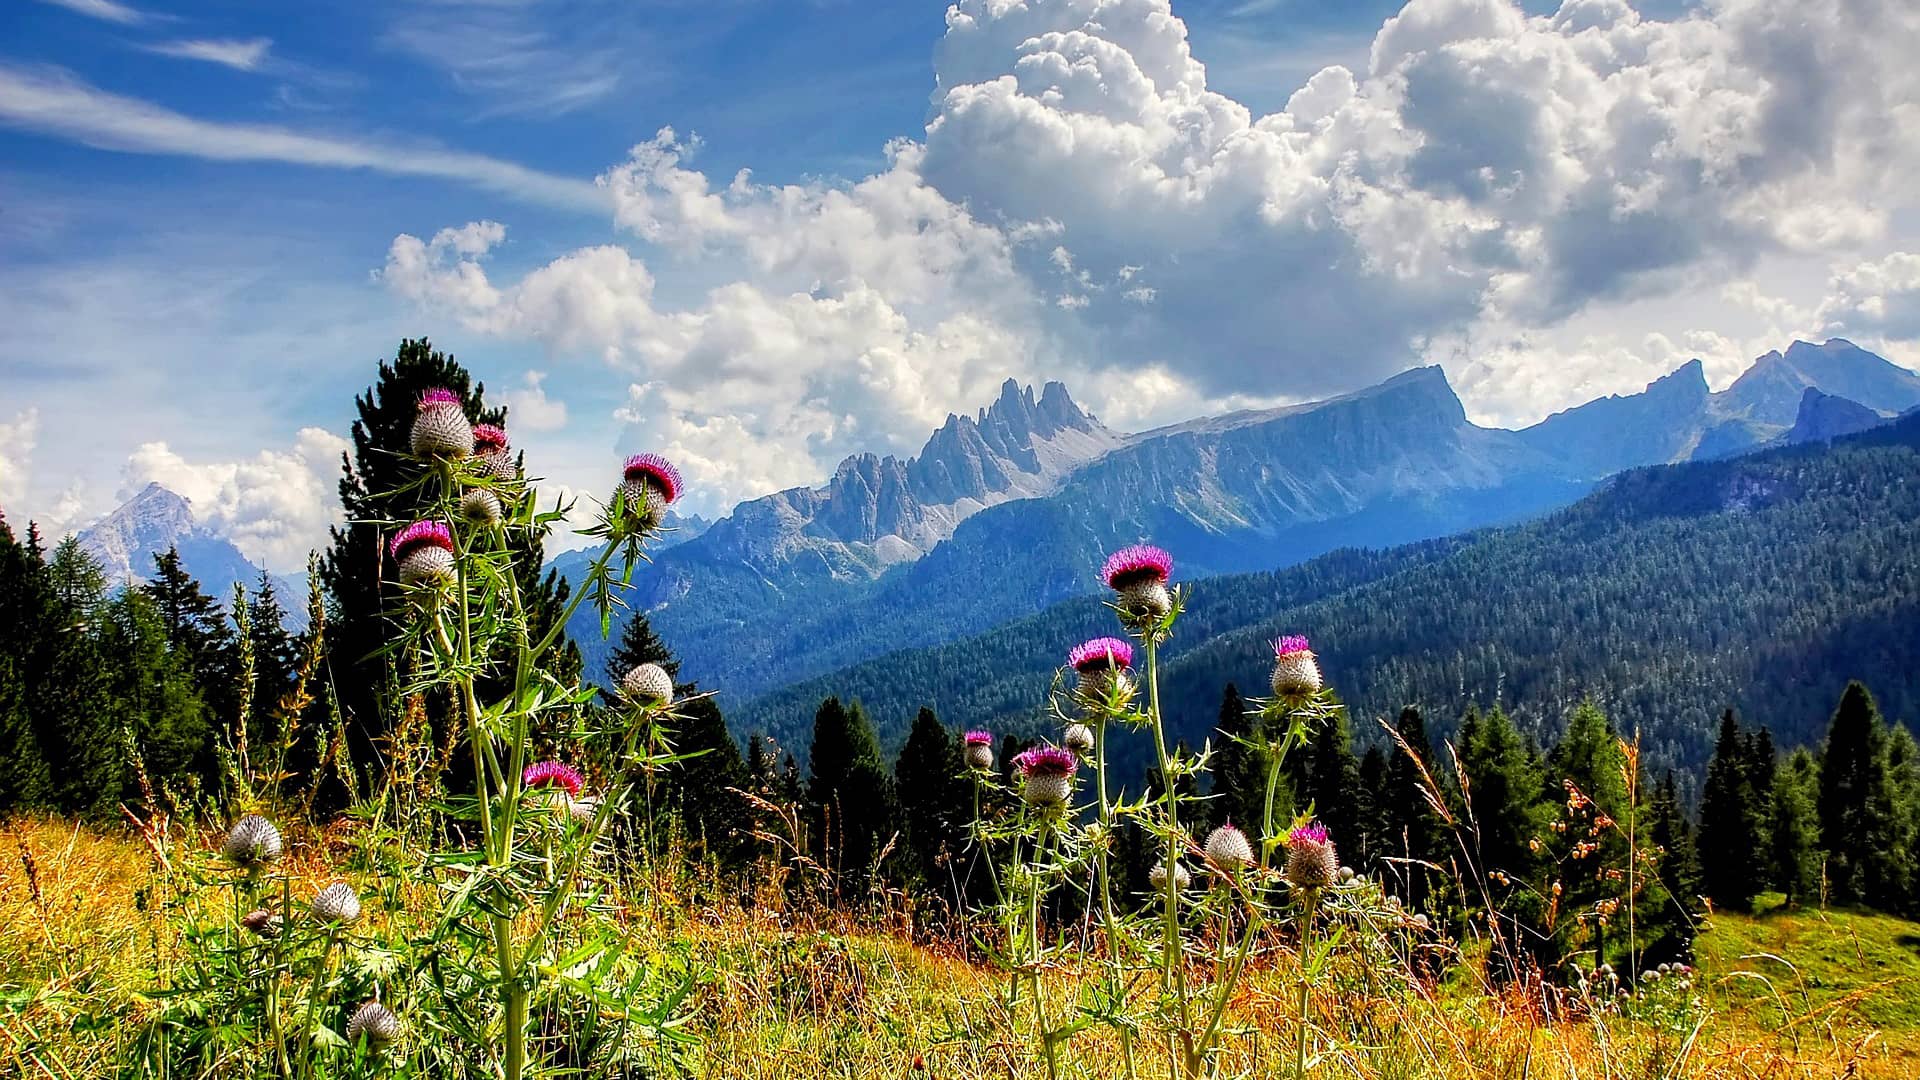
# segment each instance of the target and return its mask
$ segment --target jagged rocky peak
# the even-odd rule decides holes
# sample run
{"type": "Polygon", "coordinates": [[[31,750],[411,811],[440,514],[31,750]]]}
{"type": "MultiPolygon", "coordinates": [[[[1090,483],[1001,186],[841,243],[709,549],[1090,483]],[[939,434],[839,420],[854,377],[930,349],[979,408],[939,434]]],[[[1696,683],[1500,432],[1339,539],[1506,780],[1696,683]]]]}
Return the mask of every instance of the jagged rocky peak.
{"type": "Polygon", "coordinates": [[[1884,422],[1885,418],[1878,411],[1840,396],[1826,393],[1815,387],[1810,386],[1804,391],[1794,425],[1782,438],[1789,443],[1830,440],[1873,428],[1884,422]]]}
{"type": "Polygon", "coordinates": [[[896,457],[862,453],[843,460],[828,485],[828,496],[813,518],[816,529],[841,540],[869,541],[890,533],[897,533],[919,522],[923,515],[910,487],[905,465],[896,457]]]}
{"type": "Polygon", "coordinates": [[[83,549],[95,557],[115,580],[143,577],[144,562],[150,552],[164,550],[194,533],[195,523],[189,500],[155,482],[150,482],[144,489],[80,534],[78,538],[83,549]]]}

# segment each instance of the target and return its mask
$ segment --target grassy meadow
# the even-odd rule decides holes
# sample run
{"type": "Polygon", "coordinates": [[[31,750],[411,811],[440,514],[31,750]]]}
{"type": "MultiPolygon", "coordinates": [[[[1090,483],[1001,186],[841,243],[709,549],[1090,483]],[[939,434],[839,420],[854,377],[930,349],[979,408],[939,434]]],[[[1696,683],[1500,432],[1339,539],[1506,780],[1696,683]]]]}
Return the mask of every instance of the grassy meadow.
{"type": "MultiPolygon", "coordinates": [[[[1698,941],[1699,966],[1691,989],[1651,990],[1620,1008],[1573,1009],[1554,1021],[1521,989],[1492,993],[1461,964],[1439,982],[1393,978],[1359,957],[1335,951],[1334,969],[1314,984],[1311,1076],[1375,1078],[1910,1077],[1920,1073],[1920,923],[1842,911],[1784,911],[1768,896],[1755,917],[1715,914],[1698,941]]],[[[660,1050],[646,1074],[742,1077],[1025,1077],[1045,1074],[1008,1013],[1006,979],[961,927],[928,925],[882,900],[858,917],[793,905],[772,879],[752,896],[731,896],[685,865],[609,902],[652,986],[635,998],[668,1002],[671,1014],[651,1036],[660,1050]]],[[[23,819],[0,829],[0,1076],[63,1078],[126,1075],[134,1046],[189,951],[184,936],[233,920],[217,889],[176,896],[168,878],[218,844],[218,834],[176,830],[171,837],[95,829],[56,819],[23,819]]],[[[1291,943],[1275,933],[1230,1001],[1220,1072],[1231,1077],[1285,1074],[1295,1065],[1297,960],[1291,943]]],[[[381,857],[351,825],[293,838],[285,870],[295,891],[339,878],[371,882],[381,857]]],[[[381,946],[387,932],[430,905],[431,887],[402,875],[364,891],[363,945],[348,962],[381,971],[396,955],[381,946]]],[[[1066,1040],[1063,1073],[1122,1076],[1119,1045],[1110,1030],[1093,1025],[1066,1040]]],[[[1044,988],[1058,1002],[1086,998],[1095,976],[1062,963],[1043,973],[1044,988]]],[[[1139,1076],[1165,1075],[1165,1062],[1141,1053],[1139,1076]]]]}

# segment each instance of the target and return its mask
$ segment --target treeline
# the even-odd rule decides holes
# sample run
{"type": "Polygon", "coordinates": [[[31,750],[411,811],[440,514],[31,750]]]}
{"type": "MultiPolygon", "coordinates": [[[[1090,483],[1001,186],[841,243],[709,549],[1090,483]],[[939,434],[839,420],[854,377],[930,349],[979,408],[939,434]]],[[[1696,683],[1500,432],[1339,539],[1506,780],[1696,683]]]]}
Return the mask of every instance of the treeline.
{"type": "MultiPolygon", "coordinates": [[[[1405,701],[1430,701],[1455,718],[1472,702],[1502,701],[1522,729],[1549,740],[1581,701],[1596,701],[1623,731],[1639,731],[1648,760],[1675,769],[1684,790],[1706,765],[1719,710],[1729,702],[1791,746],[1819,740],[1822,719],[1850,678],[1866,680],[1895,719],[1920,717],[1920,484],[1920,415],[1848,439],[1771,451],[1742,458],[1635,470],[1573,506],[1535,522],[1381,552],[1341,551],[1281,571],[1195,580],[1179,632],[1162,653],[1170,724],[1196,743],[1213,724],[1213,704],[1223,684],[1257,685],[1271,659],[1265,643],[1285,632],[1311,636],[1356,715],[1389,717],[1405,701]]],[[[926,702],[962,726],[1034,727],[1063,648],[1108,624],[1099,598],[1071,601],[964,641],[898,652],[765,696],[740,710],[739,723],[798,738],[812,704],[828,694],[860,698],[880,721],[882,743],[897,747],[916,708],[926,702]]]]}

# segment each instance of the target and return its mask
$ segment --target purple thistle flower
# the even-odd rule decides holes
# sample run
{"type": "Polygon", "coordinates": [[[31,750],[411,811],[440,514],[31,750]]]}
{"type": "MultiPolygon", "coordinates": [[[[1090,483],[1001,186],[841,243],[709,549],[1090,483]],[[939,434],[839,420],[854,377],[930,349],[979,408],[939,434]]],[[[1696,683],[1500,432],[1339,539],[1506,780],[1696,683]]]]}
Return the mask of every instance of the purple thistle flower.
{"type": "Polygon", "coordinates": [[[1089,640],[1073,648],[1069,654],[1069,664],[1077,671],[1083,673],[1107,669],[1125,669],[1130,666],[1133,658],[1132,646],[1126,640],[1110,637],[1102,637],[1089,640]]]}
{"type": "Polygon", "coordinates": [[[566,764],[554,761],[542,761],[527,766],[523,773],[523,785],[530,789],[551,786],[564,788],[569,797],[577,796],[582,788],[583,778],[577,770],[566,764]]]}
{"type": "Polygon", "coordinates": [[[1278,638],[1271,643],[1276,658],[1283,657],[1303,652],[1311,652],[1309,640],[1303,635],[1287,635],[1278,638]]]}
{"type": "Polygon", "coordinates": [[[401,559],[414,550],[430,545],[452,553],[454,546],[450,529],[442,522],[430,520],[421,520],[409,525],[394,536],[390,545],[390,555],[396,559],[401,559]]]}
{"type": "Polygon", "coordinates": [[[1328,842],[1330,835],[1324,825],[1316,822],[1295,828],[1290,831],[1287,841],[1289,845],[1305,842],[1321,844],[1328,842]]]}
{"type": "Polygon", "coordinates": [[[1059,747],[1041,746],[1029,749],[1015,756],[1014,763],[1024,777],[1028,778],[1049,776],[1068,777],[1076,773],[1079,762],[1071,751],[1059,747]]]}
{"type": "Polygon", "coordinates": [[[640,453],[628,458],[623,467],[623,478],[629,481],[645,481],[657,489],[666,504],[675,501],[684,482],[677,468],[663,457],[653,453],[640,453]]]}
{"type": "Polygon", "coordinates": [[[993,734],[985,730],[975,729],[966,731],[963,736],[963,755],[966,762],[971,768],[983,770],[991,768],[993,761],[993,734]]]}
{"type": "Polygon", "coordinates": [[[429,389],[422,393],[419,399],[418,406],[422,410],[438,405],[449,404],[460,405],[460,397],[449,389],[441,387],[429,389]]]}
{"type": "Polygon", "coordinates": [[[966,731],[963,736],[964,743],[970,746],[975,745],[991,745],[993,741],[993,735],[990,731],[975,729],[966,731]]]}
{"type": "Polygon", "coordinates": [[[1164,583],[1169,579],[1173,565],[1172,556],[1163,549],[1149,545],[1132,545],[1114,552],[1105,560],[1101,575],[1111,589],[1124,590],[1130,586],[1148,583],[1164,583]]]}
{"type": "Polygon", "coordinates": [[[1311,824],[1294,828],[1287,837],[1287,858],[1284,870],[1285,879],[1295,888],[1305,890],[1316,890],[1333,885],[1339,872],[1338,856],[1327,829],[1316,822],[1311,824]]]}
{"type": "Polygon", "coordinates": [[[1255,858],[1250,841],[1237,827],[1228,822],[1216,828],[1208,837],[1204,848],[1208,863],[1215,869],[1229,875],[1254,864],[1255,858]]]}
{"type": "Polygon", "coordinates": [[[475,452],[503,450],[508,446],[507,434],[501,427],[491,424],[479,424],[472,427],[475,452]]]}

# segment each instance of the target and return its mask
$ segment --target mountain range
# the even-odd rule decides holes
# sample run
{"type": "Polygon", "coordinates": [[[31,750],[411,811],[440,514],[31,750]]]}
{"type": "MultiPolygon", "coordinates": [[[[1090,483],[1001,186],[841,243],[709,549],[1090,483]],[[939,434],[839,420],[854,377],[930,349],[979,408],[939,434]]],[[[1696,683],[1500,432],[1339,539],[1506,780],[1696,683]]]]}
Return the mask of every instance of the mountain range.
{"type": "MultiPolygon", "coordinates": [[[[914,459],[850,456],[823,487],[793,489],[742,504],[702,535],[679,543],[637,573],[629,600],[680,655],[683,673],[738,702],[893,650],[952,641],[1096,589],[1093,571],[1107,550],[1147,538],[1176,552],[1184,579],[1285,567],[1343,547],[1381,548],[1531,518],[1571,503],[1623,468],[1731,455],[1795,437],[1824,437],[1920,404],[1920,376],[1841,339],[1766,354],[1722,393],[1710,392],[1698,360],[1634,394],[1598,399],[1517,431],[1474,425],[1439,367],[1418,368],[1356,393],[1317,402],[1210,417],[1134,434],[1116,434],[1075,404],[1064,386],[1048,383],[1037,396],[1009,381],[995,402],[972,417],[952,416],[914,459]]],[[[607,649],[588,619],[573,629],[599,672],[607,649]]]]}
{"type": "MultiPolygon", "coordinates": [[[[1744,456],[1631,469],[1571,506],[1538,520],[1382,550],[1344,549],[1286,569],[1193,580],[1188,605],[1164,651],[1160,686],[1172,736],[1196,747],[1213,735],[1223,687],[1232,682],[1250,697],[1264,691],[1274,637],[1304,632],[1350,711],[1357,739],[1378,741],[1377,721],[1415,702],[1445,736],[1468,706],[1504,706],[1541,745],[1552,740],[1572,704],[1595,700],[1656,767],[1675,766],[1698,778],[1721,709],[1730,707],[1789,747],[1817,742],[1848,679],[1862,678],[1894,719],[1920,720],[1920,411],[1852,436],[1778,445],[1744,456]]],[[[813,710],[827,694],[862,701],[888,749],[897,748],[918,708],[930,705],[949,726],[1057,739],[1045,700],[1071,644],[1118,629],[1104,597],[1087,595],[980,634],[933,646],[897,651],[781,689],[728,714],[737,730],[762,732],[803,755],[813,710]]],[[[1149,763],[1146,743],[1131,734],[1114,741],[1121,779],[1136,778],[1149,763]]]]}
{"type": "MultiPolygon", "coordinates": [[[[244,584],[250,592],[258,587],[262,568],[249,561],[229,539],[196,523],[189,500],[156,483],[151,483],[110,513],[76,535],[79,546],[99,563],[111,585],[141,584],[154,574],[154,556],[176,547],[185,570],[199,581],[205,593],[229,607],[235,583],[244,584]]],[[[271,575],[291,630],[304,629],[306,586],[298,577],[271,575]]]]}

